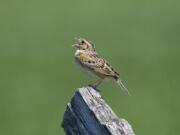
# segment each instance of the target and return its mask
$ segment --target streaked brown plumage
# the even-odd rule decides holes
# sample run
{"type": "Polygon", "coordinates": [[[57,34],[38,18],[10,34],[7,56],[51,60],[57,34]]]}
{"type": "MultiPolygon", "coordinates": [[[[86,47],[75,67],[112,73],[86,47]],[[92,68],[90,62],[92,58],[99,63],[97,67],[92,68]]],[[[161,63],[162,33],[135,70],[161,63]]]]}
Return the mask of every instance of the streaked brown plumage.
{"type": "Polygon", "coordinates": [[[106,60],[99,56],[100,55],[96,52],[94,44],[93,44],[89,41],[83,38],[76,39],[78,43],[74,45],[77,49],[76,53],[75,54],[75,59],[76,63],[78,63],[83,71],[87,72],[92,75],[97,77],[98,79],[95,83],[90,86],[92,86],[96,88],[104,79],[109,78],[115,81],[121,88],[121,89],[125,90],[129,93],[127,89],[123,84],[121,80],[119,78],[119,74],[106,60]]]}

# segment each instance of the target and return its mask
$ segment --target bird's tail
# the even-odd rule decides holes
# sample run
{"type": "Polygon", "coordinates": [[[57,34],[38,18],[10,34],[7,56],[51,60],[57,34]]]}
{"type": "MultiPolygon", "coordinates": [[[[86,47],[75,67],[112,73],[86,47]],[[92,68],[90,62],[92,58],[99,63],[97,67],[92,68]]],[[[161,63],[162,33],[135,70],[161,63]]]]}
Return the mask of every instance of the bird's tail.
{"type": "Polygon", "coordinates": [[[120,79],[117,79],[115,80],[119,87],[124,91],[126,91],[129,96],[131,95],[128,90],[124,85],[120,79]]]}

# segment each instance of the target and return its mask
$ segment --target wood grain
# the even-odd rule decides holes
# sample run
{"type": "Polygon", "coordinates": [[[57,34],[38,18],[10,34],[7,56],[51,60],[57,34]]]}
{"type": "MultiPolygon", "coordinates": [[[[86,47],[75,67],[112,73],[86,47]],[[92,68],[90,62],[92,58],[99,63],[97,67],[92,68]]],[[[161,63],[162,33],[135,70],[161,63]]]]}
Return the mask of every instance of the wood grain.
{"type": "Polygon", "coordinates": [[[101,95],[94,89],[90,87],[84,87],[78,89],[72,99],[70,103],[68,103],[66,111],[65,111],[62,123],[62,127],[63,127],[67,135],[134,135],[134,133],[132,129],[130,124],[124,119],[119,119],[117,116],[107,104],[101,97],[101,95]]]}

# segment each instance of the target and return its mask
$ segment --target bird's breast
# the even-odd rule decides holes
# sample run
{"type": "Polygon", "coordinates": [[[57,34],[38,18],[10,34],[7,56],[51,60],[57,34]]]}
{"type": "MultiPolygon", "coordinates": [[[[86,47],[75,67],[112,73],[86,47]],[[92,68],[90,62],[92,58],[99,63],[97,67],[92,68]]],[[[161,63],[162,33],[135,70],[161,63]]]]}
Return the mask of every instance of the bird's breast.
{"type": "Polygon", "coordinates": [[[83,61],[84,58],[83,53],[82,51],[78,50],[75,52],[75,59],[80,60],[78,61],[83,61]]]}

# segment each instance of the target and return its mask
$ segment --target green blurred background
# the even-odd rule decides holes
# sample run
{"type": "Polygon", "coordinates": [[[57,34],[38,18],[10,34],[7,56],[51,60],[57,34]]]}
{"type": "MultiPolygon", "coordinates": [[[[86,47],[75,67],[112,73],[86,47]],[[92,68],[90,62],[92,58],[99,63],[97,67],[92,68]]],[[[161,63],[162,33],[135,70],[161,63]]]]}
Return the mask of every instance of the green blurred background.
{"type": "Polygon", "coordinates": [[[94,80],[79,71],[74,62],[73,56],[75,51],[71,46],[75,42],[73,37],[85,37],[94,42],[99,53],[109,61],[115,68],[121,72],[121,77],[131,93],[131,97],[120,91],[119,88],[110,81],[106,81],[100,86],[102,96],[119,116],[127,119],[132,125],[134,130],[137,135],[150,135],[155,134],[159,135],[180,134],[180,98],[180,88],[179,84],[180,78],[180,7],[179,9],[180,2],[177,0],[153,0],[149,1],[139,0],[136,1],[132,0],[113,1],[103,0],[77,0],[73,1],[67,0],[32,0],[28,1],[20,0],[1,0],[0,3],[0,135],[64,135],[64,132],[60,125],[67,104],[77,88],[86,85],[94,80]]]}

